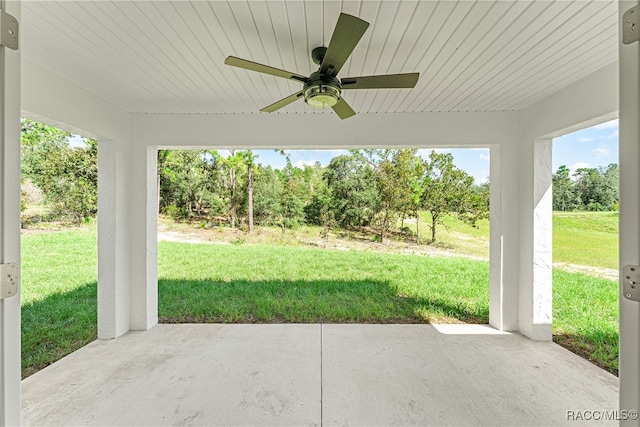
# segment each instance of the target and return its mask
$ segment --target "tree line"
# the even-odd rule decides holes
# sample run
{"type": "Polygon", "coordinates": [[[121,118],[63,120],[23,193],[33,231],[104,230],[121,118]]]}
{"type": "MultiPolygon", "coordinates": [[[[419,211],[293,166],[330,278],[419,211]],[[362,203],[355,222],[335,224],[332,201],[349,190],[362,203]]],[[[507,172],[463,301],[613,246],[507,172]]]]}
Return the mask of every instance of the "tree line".
{"type": "Polygon", "coordinates": [[[480,219],[488,216],[488,185],[476,187],[472,176],[455,166],[452,154],[431,152],[427,159],[423,159],[415,149],[368,149],[364,150],[349,150],[349,154],[337,156],[325,167],[319,165],[295,167],[288,156],[282,170],[262,165],[251,150],[227,152],[225,156],[214,150],[161,150],[158,155],[159,206],[161,212],[176,218],[203,218],[210,222],[244,228],[251,233],[255,224],[266,226],[280,226],[284,230],[306,224],[321,225],[325,238],[331,228],[355,229],[368,227],[374,229],[379,241],[384,241],[392,232],[413,233],[407,225],[409,218],[415,222],[415,238],[419,241],[420,211],[430,212],[430,241],[435,242],[437,229],[446,214],[452,214],[473,225],[480,219]]]}
{"type": "Polygon", "coordinates": [[[576,210],[589,211],[618,211],[619,199],[619,168],[617,164],[610,164],[606,167],[590,168],[578,168],[572,175],[567,165],[561,165],[552,177],[553,187],[553,210],[560,211],[572,211],[576,210]]]}
{"type": "MultiPolygon", "coordinates": [[[[252,232],[255,225],[280,227],[284,230],[307,224],[321,225],[325,238],[331,228],[354,229],[371,228],[381,242],[392,233],[412,234],[419,241],[420,212],[429,212],[429,241],[435,242],[437,230],[445,215],[453,215],[471,224],[489,216],[489,184],[475,185],[472,177],[454,165],[452,154],[431,152],[427,158],[421,158],[415,149],[366,149],[349,150],[347,154],[333,158],[327,166],[319,165],[296,167],[284,151],[279,151],[286,159],[286,165],[280,169],[262,165],[252,150],[233,150],[223,153],[213,150],[160,150],[158,155],[159,212],[177,219],[199,219],[211,225],[224,225],[252,232]]],[[[30,183],[42,192],[45,202],[57,217],[77,222],[94,217],[97,211],[97,141],[85,138],[84,145],[75,148],[69,145],[71,133],[24,118],[22,122],[22,181],[30,183]]],[[[605,167],[577,169],[573,174],[563,164],[553,175],[553,209],[560,211],[582,210],[591,211],[617,210],[619,198],[619,171],[617,163],[605,167]]],[[[23,192],[23,210],[29,195],[23,192]]]]}
{"type": "MultiPolygon", "coordinates": [[[[367,149],[351,150],[347,154],[333,158],[327,167],[319,165],[296,167],[284,151],[279,151],[286,159],[286,165],[280,169],[262,165],[251,150],[233,150],[223,153],[213,150],[162,150],[158,152],[159,212],[177,219],[198,219],[210,225],[223,225],[252,232],[254,225],[281,227],[283,231],[305,224],[321,225],[325,239],[331,228],[356,229],[370,228],[376,233],[379,241],[383,241],[392,233],[412,234],[419,241],[420,212],[429,211],[430,242],[435,242],[437,228],[441,225],[444,215],[454,215],[471,224],[488,216],[489,191],[488,184],[477,186],[470,175],[455,166],[452,154],[431,152],[425,160],[413,149],[367,149]],[[410,219],[415,224],[415,228],[409,226],[410,219]]],[[[32,184],[42,192],[45,202],[57,217],[78,222],[95,216],[97,209],[97,141],[86,139],[84,146],[69,146],[70,133],[35,121],[24,119],[22,123],[22,180],[32,184]]],[[[23,194],[23,209],[28,194],[23,194]]]]}

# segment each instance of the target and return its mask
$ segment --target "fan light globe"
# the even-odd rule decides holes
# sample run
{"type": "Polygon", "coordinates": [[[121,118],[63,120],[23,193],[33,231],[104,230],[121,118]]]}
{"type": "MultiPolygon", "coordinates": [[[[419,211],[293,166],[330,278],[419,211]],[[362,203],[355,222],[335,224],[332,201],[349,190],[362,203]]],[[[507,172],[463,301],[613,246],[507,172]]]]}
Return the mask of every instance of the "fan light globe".
{"type": "Polygon", "coordinates": [[[340,97],[340,92],[338,88],[331,86],[320,85],[316,86],[312,86],[305,90],[304,94],[305,102],[309,105],[316,108],[324,108],[333,107],[338,101],[340,97]]]}

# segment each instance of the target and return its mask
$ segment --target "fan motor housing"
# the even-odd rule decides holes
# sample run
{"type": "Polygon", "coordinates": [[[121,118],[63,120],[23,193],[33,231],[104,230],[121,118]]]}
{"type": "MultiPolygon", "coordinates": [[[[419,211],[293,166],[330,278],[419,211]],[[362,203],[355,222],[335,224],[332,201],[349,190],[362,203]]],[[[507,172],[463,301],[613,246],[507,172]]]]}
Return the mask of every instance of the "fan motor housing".
{"type": "Polygon", "coordinates": [[[327,50],[327,47],[317,47],[313,49],[311,54],[313,62],[318,65],[321,65],[327,50]]]}
{"type": "Polygon", "coordinates": [[[341,90],[341,85],[338,79],[318,72],[314,72],[305,84],[303,90],[305,102],[309,105],[318,108],[325,108],[334,106],[340,98],[341,90]]]}

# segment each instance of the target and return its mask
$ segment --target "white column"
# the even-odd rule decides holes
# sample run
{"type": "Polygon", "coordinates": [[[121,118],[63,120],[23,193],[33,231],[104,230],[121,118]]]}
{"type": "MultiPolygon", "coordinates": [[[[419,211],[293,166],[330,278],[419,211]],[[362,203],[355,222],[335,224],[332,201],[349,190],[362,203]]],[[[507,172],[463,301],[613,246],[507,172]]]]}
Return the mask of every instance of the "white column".
{"type": "Polygon", "coordinates": [[[490,282],[489,323],[498,330],[518,330],[518,238],[519,198],[518,183],[519,179],[518,156],[517,144],[511,145],[495,145],[490,148],[490,282]]]}
{"type": "Polygon", "coordinates": [[[520,231],[520,249],[519,253],[520,261],[518,302],[519,312],[519,331],[533,340],[552,340],[552,165],[552,139],[521,140],[520,151],[520,231]]]}
{"type": "MultiPolygon", "coordinates": [[[[20,262],[20,51],[11,50],[5,47],[0,47],[0,263],[20,262]]],[[[20,307],[20,294],[0,301],[0,425],[19,425],[21,418],[20,386],[21,376],[20,307]]],[[[0,0],[0,8],[5,8],[8,13],[20,20],[21,5],[19,1],[5,2],[0,0]]]]}
{"type": "Polygon", "coordinates": [[[131,255],[130,259],[131,267],[131,315],[130,326],[132,330],[147,330],[158,324],[157,252],[157,149],[153,147],[139,146],[135,145],[131,148],[130,177],[130,199],[131,255]]]}
{"type": "MultiPolygon", "coordinates": [[[[622,266],[640,263],[640,198],[638,188],[640,188],[640,75],[639,71],[640,55],[640,41],[627,45],[620,43],[619,51],[620,77],[619,95],[620,103],[620,137],[619,142],[620,164],[620,245],[619,249],[621,280],[620,288],[622,289],[622,266]]],[[[619,367],[620,389],[620,411],[640,410],[640,394],[639,390],[640,374],[640,303],[627,300],[620,292],[620,346],[619,367]]],[[[620,20],[622,25],[622,14],[630,8],[640,5],[639,1],[619,1],[620,20]]],[[[637,425],[638,420],[622,420],[621,425],[637,425]]]]}
{"type": "Polygon", "coordinates": [[[130,261],[129,240],[130,236],[129,221],[129,152],[127,143],[107,140],[100,140],[98,144],[98,338],[103,339],[115,338],[127,332],[130,327],[130,261]]]}

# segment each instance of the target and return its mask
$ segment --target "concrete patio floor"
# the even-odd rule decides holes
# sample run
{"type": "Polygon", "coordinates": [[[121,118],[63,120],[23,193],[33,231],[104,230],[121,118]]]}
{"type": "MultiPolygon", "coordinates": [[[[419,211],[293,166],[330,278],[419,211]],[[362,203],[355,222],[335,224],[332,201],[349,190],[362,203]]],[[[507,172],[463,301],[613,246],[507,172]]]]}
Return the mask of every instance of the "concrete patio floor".
{"type": "Polygon", "coordinates": [[[23,424],[30,425],[401,425],[581,425],[567,418],[567,411],[612,411],[618,408],[618,379],[552,342],[535,342],[516,334],[504,333],[482,325],[394,325],[316,324],[242,325],[199,324],[195,325],[159,325],[147,332],[131,332],[116,340],[94,342],[23,381],[23,424]]]}

